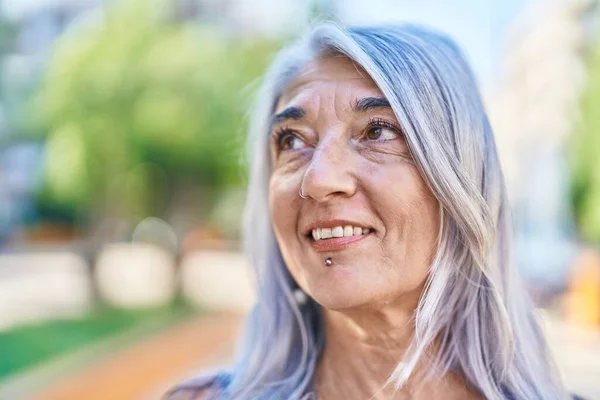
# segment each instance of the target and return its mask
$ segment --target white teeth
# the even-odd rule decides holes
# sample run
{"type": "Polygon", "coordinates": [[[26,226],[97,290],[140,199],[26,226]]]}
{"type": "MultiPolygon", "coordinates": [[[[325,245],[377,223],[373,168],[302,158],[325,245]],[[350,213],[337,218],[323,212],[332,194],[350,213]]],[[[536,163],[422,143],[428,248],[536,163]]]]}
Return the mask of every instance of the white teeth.
{"type": "Polygon", "coordinates": [[[349,225],[344,226],[338,226],[331,228],[316,228],[312,230],[312,236],[315,241],[323,239],[335,238],[349,236],[358,236],[365,235],[370,233],[371,229],[368,228],[356,227],[349,225]]]}
{"type": "Polygon", "coordinates": [[[332,228],[332,236],[335,237],[343,237],[344,235],[344,230],[341,226],[337,226],[337,227],[332,228]]]}

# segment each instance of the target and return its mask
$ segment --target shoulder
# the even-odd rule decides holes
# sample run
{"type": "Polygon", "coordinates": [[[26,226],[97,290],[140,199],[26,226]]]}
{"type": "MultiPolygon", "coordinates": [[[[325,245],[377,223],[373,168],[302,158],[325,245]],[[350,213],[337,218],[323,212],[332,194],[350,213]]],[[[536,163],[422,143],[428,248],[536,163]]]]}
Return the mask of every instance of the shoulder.
{"type": "Polygon", "coordinates": [[[161,400],[207,400],[216,396],[229,385],[231,377],[228,373],[219,372],[221,373],[211,373],[202,375],[185,381],[179,384],[166,393],[161,400]]]}

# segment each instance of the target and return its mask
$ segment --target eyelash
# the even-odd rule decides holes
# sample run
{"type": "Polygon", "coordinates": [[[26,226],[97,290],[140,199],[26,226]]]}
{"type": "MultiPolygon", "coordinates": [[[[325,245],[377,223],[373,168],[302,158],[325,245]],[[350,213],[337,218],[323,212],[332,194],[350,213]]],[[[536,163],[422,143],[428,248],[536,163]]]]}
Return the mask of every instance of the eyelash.
{"type": "Polygon", "coordinates": [[[400,128],[394,124],[380,118],[371,118],[368,123],[361,137],[364,137],[369,130],[373,128],[383,128],[388,129],[394,132],[400,136],[402,136],[402,132],[400,128]]]}
{"type": "MultiPolygon", "coordinates": [[[[369,129],[376,128],[382,128],[389,129],[396,133],[396,134],[401,135],[401,131],[399,127],[387,121],[380,118],[371,118],[368,122],[366,127],[362,133],[361,138],[364,138],[369,129]]],[[[295,131],[286,126],[284,126],[276,130],[272,136],[273,141],[276,146],[280,146],[280,142],[282,138],[286,135],[290,134],[298,136],[295,131]]],[[[303,138],[298,138],[301,140],[303,138]]]]}
{"type": "Polygon", "coordinates": [[[281,140],[285,135],[290,134],[298,136],[293,130],[286,126],[285,126],[276,130],[272,136],[273,141],[276,146],[279,146],[281,140]]]}

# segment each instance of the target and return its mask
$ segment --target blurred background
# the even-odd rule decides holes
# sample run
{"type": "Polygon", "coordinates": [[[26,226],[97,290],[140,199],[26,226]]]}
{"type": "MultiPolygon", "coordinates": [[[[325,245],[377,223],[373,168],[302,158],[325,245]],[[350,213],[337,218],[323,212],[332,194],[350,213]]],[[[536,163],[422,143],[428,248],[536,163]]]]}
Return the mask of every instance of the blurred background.
{"type": "Polygon", "coordinates": [[[441,0],[313,0],[0,0],[0,399],[155,399],[174,383],[202,369],[227,364],[242,316],[254,300],[240,249],[240,223],[247,171],[243,159],[248,110],[259,78],[277,50],[313,21],[332,18],[346,23],[417,22],[449,33],[461,45],[477,76],[495,132],[514,213],[515,259],[540,312],[552,349],[569,389],[589,399],[600,399],[600,97],[600,39],[598,5],[596,0],[462,0],[450,2],[441,0]]]}

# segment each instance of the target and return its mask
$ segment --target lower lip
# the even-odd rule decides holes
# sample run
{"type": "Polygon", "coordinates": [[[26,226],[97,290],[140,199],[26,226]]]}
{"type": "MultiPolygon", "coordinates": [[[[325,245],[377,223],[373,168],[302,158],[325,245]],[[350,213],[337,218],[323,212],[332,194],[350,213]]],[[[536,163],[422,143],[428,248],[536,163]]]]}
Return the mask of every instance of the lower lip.
{"type": "Polygon", "coordinates": [[[356,236],[352,236],[333,238],[323,240],[319,240],[309,239],[312,247],[318,252],[326,252],[339,251],[347,248],[363,240],[367,237],[373,233],[369,233],[365,235],[356,236]]]}

